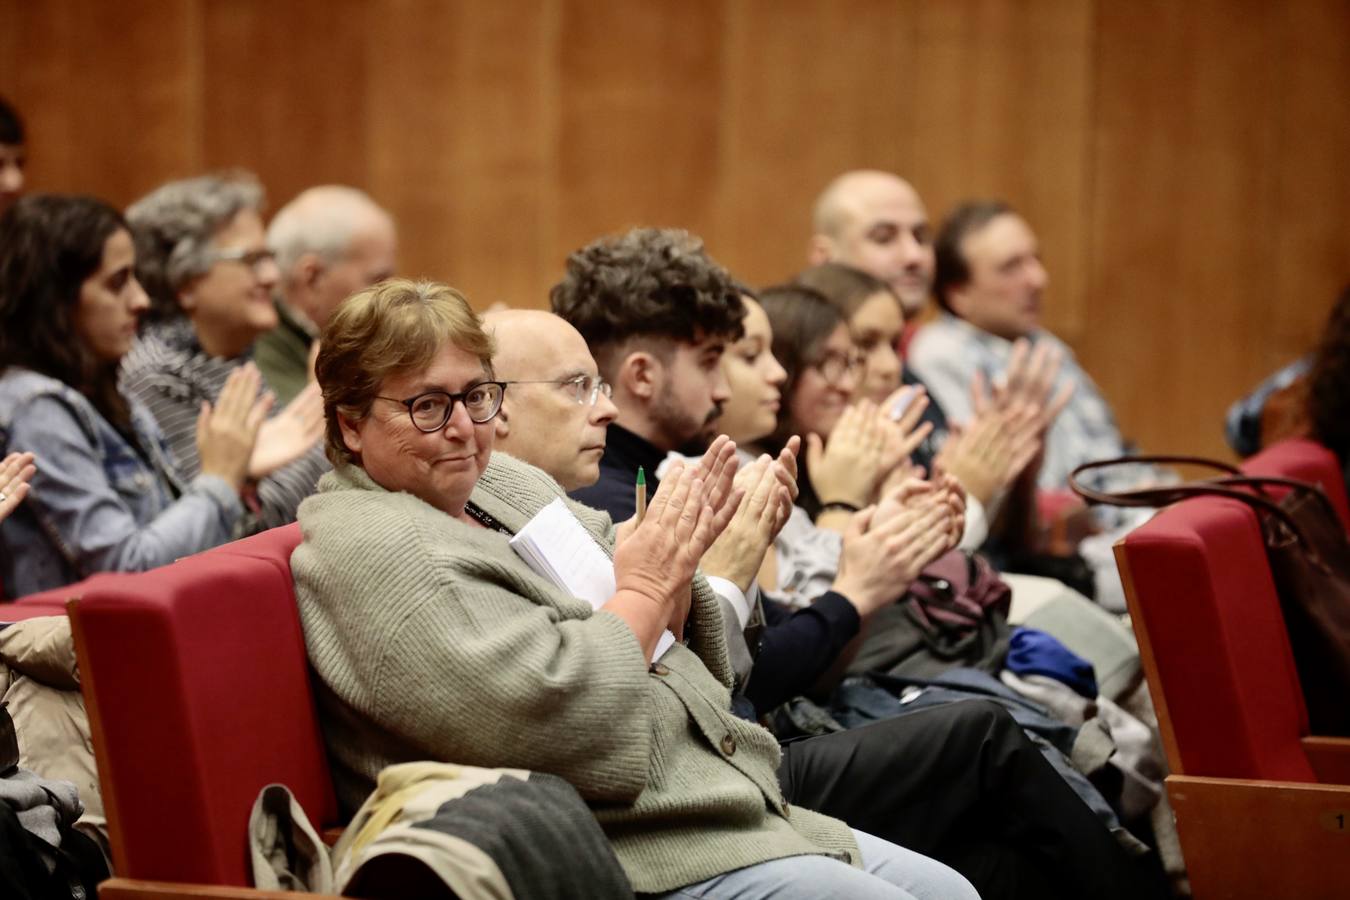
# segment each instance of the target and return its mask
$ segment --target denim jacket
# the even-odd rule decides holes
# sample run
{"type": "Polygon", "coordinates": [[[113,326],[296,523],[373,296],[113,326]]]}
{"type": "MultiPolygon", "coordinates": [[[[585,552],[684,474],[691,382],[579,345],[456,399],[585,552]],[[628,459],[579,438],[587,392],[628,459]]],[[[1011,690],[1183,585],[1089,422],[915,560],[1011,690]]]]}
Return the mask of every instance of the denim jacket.
{"type": "Polygon", "coordinates": [[[137,571],[149,569],[231,540],[243,509],[239,495],[220,477],[204,475],[184,483],[152,417],[139,403],[131,402],[131,421],[141,453],[99,413],[83,395],[55,378],[12,366],[0,378],[0,453],[31,450],[36,456],[36,470],[28,497],[0,527],[0,581],[6,597],[12,598],[68,584],[100,571],[137,571]]]}

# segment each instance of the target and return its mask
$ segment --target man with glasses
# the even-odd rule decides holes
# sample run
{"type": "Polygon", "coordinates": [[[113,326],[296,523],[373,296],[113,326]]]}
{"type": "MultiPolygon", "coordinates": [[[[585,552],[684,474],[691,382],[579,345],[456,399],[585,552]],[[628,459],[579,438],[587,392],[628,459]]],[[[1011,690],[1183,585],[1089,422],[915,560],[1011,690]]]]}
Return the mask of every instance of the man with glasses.
{"type": "MultiPolygon", "coordinates": [[[[612,400],[612,386],[603,379],[582,335],[566,321],[551,313],[535,310],[507,310],[489,313],[484,319],[485,328],[493,334],[497,348],[492,363],[497,376],[509,388],[496,420],[495,447],[545,471],[575,497],[601,480],[601,460],[606,455],[607,435],[622,427],[614,424],[620,412],[612,400]]],[[[722,603],[732,664],[743,678],[752,664],[745,640],[739,634],[742,623],[751,619],[753,601],[745,596],[757,565],[723,567],[706,558],[703,571],[722,603]]],[[[607,511],[617,523],[634,515],[634,475],[611,480],[617,494],[622,493],[622,503],[607,511]]],[[[645,468],[655,486],[658,459],[645,468]]],[[[739,539],[734,532],[743,525],[738,519],[730,526],[732,542],[739,539]]]]}
{"type": "MultiPolygon", "coordinates": [[[[536,310],[506,310],[487,314],[484,326],[496,336],[497,350],[493,360],[496,376],[509,386],[496,425],[495,447],[547,471],[569,492],[595,484],[600,476],[600,463],[606,448],[606,431],[620,413],[611,399],[611,386],[603,380],[581,333],[554,314],[536,310]]],[[[627,495],[631,501],[633,487],[629,484],[627,495]]]]}
{"type": "MultiPolygon", "coordinates": [[[[1137,896],[1112,838],[1020,732],[1005,711],[990,704],[972,701],[787,744],[778,775],[788,801],[820,810],[952,863],[978,883],[982,897],[1055,896],[1045,882],[1061,879],[1080,888],[1064,895],[1137,896]]],[[[606,510],[616,522],[632,517],[637,466],[643,466],[649,482],[669,451],[704,443],[730,393],[720,365],[722,347],[739,336],[745,309],[736,282],[703,252],[700,242],[684,232],[639,229],[616,238],[597,241],[570,256],[566,278],[551,292],[553,307],[587,342],[600,374],[612,383],[617,418],[610,421],[596,486],[569,491],[579,501],[606,510]]],[[[571,338],[544,313],[507,313],[488,317],[497,344],[494,371],[509,384],[496,446],[542,468],[561,482],[589,465],[578,451],[587,444],[554,419],[525,412],[578,400],[568,366],[543,362],[554,346],[574,346],[571,338]],[[576,469],[558,461],[564,441],[571,449],[576,469]],[[523,389],[544,393],[523,403],[523,389]]],[[[827,603],[792,612],[766,599],[768,617],[749,676],[785,688],[787,670],[804,670],[823,658],[827,668],[840,647],[858,632],[856,613],[851,624],[827,603]]],[[[857,360],[833,354],[817,362],[826,378],[846,379],[857,360]]],[[[725,580],[708,579],[721,598],[731,603],[725,580]]],[[[737,694],[732,710],[745,715],[745,696],[737,694]]],[[[740,630],[723,607],[729,636],[740,630]]],[[[804,680],[809,685],[822,671],[811,671],[804,680]]]]}

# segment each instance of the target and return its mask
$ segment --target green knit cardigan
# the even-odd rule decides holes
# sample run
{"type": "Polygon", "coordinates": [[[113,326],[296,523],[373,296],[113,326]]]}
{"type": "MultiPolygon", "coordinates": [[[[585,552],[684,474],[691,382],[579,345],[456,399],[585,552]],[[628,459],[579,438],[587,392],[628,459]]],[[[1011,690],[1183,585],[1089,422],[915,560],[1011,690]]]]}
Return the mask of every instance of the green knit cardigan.
{"type": "MultiPolygon", "coordinates": [[[[732,715],[729,708],[731,673],[716,599],[700,576],[695,582],[686,645],[675,645],[656,666],[648,666],[635,636],[622,620],[567,594],[532,572],[509,548],[506,535],[459,522],[409,494],[385,491],[357,467],[344,466],[327,475],[298,512],[304,538],[291,559],[309,656],[318,675],[320,712],[342,807],[349,813],[361,803],[385,765],[423,759],[555,773],[572,783],[594,811],[637,892],[662,892],[749,865],[793,855],[828,854],[858,865],[858,847],[845,823],[785,803],[776,775],[780,749],[768,731],[732,715]]],[[[496,452],[472,495],[472,502],[514,532],[563,491],[546,473],[496,452]]],[[[609,553],[614,533],[608,515],[568,501],[573,511],[609,553]]]]}

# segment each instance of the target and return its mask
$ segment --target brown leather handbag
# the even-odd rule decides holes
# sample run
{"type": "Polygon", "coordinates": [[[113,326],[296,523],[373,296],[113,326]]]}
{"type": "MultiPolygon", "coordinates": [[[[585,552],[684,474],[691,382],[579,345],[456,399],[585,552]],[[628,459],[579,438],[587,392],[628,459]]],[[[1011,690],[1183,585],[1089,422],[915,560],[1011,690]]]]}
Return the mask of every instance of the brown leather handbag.
{"type": "Polygon", "coordinates": [[[1250,505],[1261,519],[1263,538],[1305,700],[1312,732],[1321,735],[1350,736],[1350,542],[1333,506],[1320,487],[1294,479],[1246,475],[1224,462],[1185,456],[1126,457],[1080,465],[1069,478],[1072,489],[1090,503],[1137,507],[1160,507],[1194,496],[1223,496],[1250,505]],[[1130,463],[1203,465],[1227,474],[1200,481],[1112,493],[1097,491],[1080,484],[1077,477],[1087,470],[1130,463]],[[1286,491],[1277,502],[1278,491],[1286,491]]]}

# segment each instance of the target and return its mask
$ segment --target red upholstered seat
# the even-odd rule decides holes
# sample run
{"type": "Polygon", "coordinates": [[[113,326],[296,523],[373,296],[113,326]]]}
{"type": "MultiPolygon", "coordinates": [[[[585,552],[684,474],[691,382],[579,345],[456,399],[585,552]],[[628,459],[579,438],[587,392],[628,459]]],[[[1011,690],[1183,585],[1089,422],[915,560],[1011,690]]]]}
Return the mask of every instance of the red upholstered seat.
{"type": "Polygon", "coordinates": [[[1116,550],[1132,619],[1172,772],[1166,781],[1195,897],[1340,897],[1350,881],[1350,822],[1327,811],[1350,809],[1350,739],[1308,735],[1306,709],[1255,513],[1243,502],[1203,496],[1168,507],[1117,544],[1116,550]]]}
{"type": "Polygon", "coordinates": [[[318,828],[334,823],[336,804],[316,716],[305,649],[287,563],[299,531],[292,526],[145,573],[90,580],[71,609],[118,874],[123,877],[222,885],[250,884],[245,828],[258,789],[273,781],[288,785],[318,828]]]}
{"type": "Polygon", "coordinates": [[[1156,697],[1160,687],[1171,723],[1175,749],[1169,761],[1175,772],[1234,778],[1274,778],[1291,781],[1316,781],[1299,739],[1307,732],[1307,715],[1255,512],[1242,503],[1221,498],[1197,498],[1167,508],[1129,535],[1120,547],[1133,582],[1135,632],[1146,631],[1159,683],[1150,683],[1156,697]]]}
{"type": "Polygon", "coordinates": [[[1308,438],[1295,438],[1274,444],[1244,462],[1241,468],[1248,474],[1294,478],[1319,485],[1329,497],[1348,533],[1350,533],[1350,506],[1341,466],[1334,453],[1322,445],[1308,438]]]}
{"type": "Polygon", "coordinates": [[[119,573],[101,573],[77,583],[31,594],[0,605],[0,621],[12,622],[34,617],[66,614],[66,605],[71,598],[80,596],[91,582],[129,577],[119,573]]]}
{"type": "Polygon", "coordinates": [[[297,522],[287,525],[271,529],[249,537],[223,545],[206,552],[248,556],[261,559],[267,559],[285,567],[289,576],[289,560],[292,553],[302,540],[301,528],[297,522]]]}

